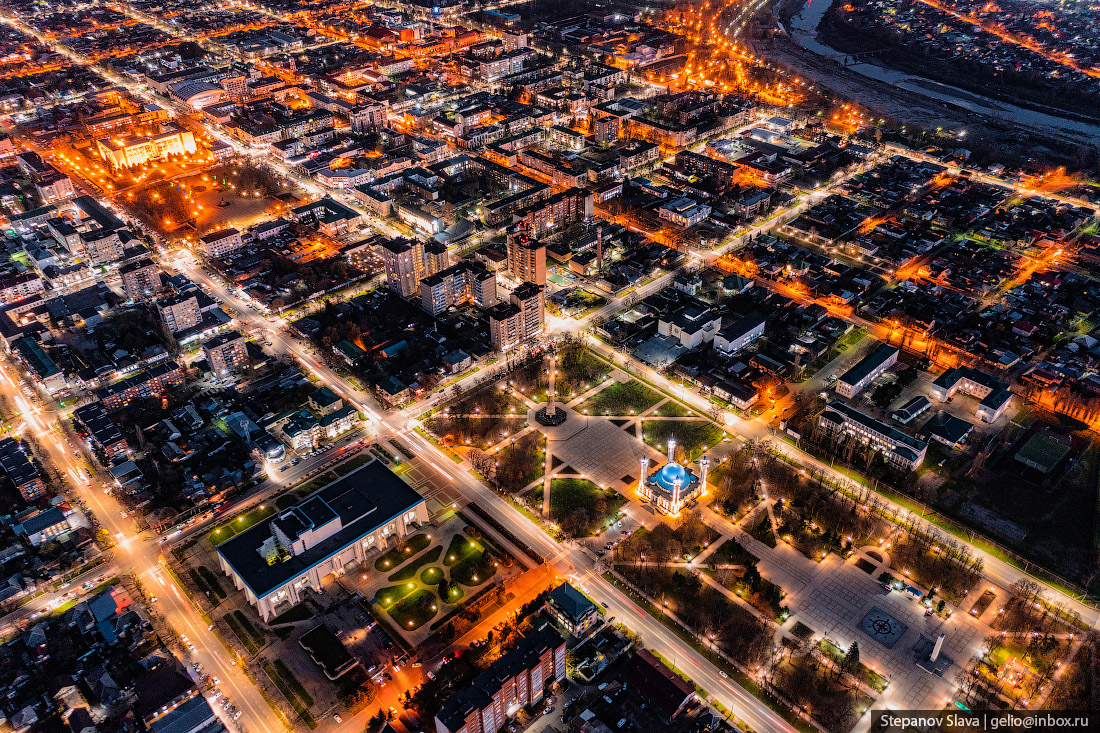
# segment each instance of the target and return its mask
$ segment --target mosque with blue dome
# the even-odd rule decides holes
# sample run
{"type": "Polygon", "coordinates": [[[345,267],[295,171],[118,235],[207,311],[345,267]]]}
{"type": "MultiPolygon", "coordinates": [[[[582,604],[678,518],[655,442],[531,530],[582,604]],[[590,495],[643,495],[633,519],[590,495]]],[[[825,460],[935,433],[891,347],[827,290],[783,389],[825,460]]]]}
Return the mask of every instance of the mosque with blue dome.
{"type": "Polygon", "coordinates": [[[700,474],[696,475],[692,470],[675,461],[675,437],[669,439],[667,461],[662,467],[649,472],[649,456],[641,457],[641,473],[638,490],[641,497],[652,504],[662,513],[672,516],[677,516],[683,507],[705,492],[706,480],[709,461],[705,455],[699,461],[700,474]]]}

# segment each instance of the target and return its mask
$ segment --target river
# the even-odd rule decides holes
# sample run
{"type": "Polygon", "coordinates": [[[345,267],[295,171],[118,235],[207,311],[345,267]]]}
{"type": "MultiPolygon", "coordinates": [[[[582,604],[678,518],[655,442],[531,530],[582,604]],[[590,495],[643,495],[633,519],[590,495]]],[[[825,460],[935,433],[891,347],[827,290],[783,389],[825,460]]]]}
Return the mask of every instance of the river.
{"type": "MultiPolygon", "coordinates": [[[[1086,136],[1094,142],[1100,138],[1100,124],[1072,120],[996,100],[923,77],[913,75],[871,63],[861,62],[846,67],[860,74],[908,90],[926,97],[950,103],[974,112],[1028,127],[1044,127],[1070,134],[1075,137],[1086,136]]],[[[838,55],[843,53],[817,40],[817,29],[824,15],[836,0],[818,0],[806,4],[790,21],[791,39],[800,46],[819,55],[826,56],[838,55]]]]}

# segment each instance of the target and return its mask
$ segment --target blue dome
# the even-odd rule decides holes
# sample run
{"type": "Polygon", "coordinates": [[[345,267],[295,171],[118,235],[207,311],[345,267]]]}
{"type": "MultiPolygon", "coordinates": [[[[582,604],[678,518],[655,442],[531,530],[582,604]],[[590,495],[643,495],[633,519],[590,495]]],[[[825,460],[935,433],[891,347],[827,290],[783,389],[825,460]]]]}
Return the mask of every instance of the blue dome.
{"type": "Polygon", "coordinates": [[[673,462],[669,462],[658,471],[654,480],[659,486],[667,491],[672,492],[675,487],[675,482],[679,480],[682,489],[686,489],[689,482],[687,471],[679,463],[673,462]]]}

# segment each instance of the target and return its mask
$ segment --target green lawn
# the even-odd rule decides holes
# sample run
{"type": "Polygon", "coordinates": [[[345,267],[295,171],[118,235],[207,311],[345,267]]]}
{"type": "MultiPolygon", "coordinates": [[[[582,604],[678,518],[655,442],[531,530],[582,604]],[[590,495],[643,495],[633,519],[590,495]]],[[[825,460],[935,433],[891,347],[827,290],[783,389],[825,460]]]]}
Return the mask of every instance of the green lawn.
{"type": "Polygon", "coordinates": [[[572,527],[576,536],[591,535],[610,521],[625,502],[625,497],[612,490],[604,490],[590,480],[568,478],[570,479],[552,479],[551,484],[551,516],[564,529],[576,519],[576,527],[572,527]],[[576,514],[577,510],[583,510],[583,516],[576,514]]]}
{"type": "Polygon", "coordinates": [[[395,547],[378,558],[374,564],[377,571],[386,571],[395,569],[402,563],[411,558],[429,546],[432,540],[425,534],[417,534],[407,540],[404,544],[395,547]]]}
{"type": "Polygon", "coordinates": [[[373,460],[373,458],[368,451],[362,451],[352,458],[336,466],[333,470],[340,476],[345,476],[349,474],[360,467],[373,460]]]}
{"type": "Polygon", "coordinates": [[[275,506],[265,504],[257,507],[243,514],[238,515],[213,530],[209,536],[211,542],[215,547],[253,526],[276,512],[275,506]]]}
{"type": "Polygon", "coordinates": [[[256,654],[259,650],[259,646],[255,643],[250,635],[246,633],[232,614],[226,614],[223,619],[247,650],[250,655],[256,654]]]}
{"type": "Polygon", "coordinates": [[[650,415],[662,417],[686,417],[697,416],[698,413],[671,399],[669,399],[650,415]]]}
{"type": "Polygon", "coordinates": [[[388,609],[416,590],[416,582],[408,582],[397,585],[384,587],[377,591],[376,598],[384,609],[388,609]]]}
{"type": "Polygon", "coordinates": [[[437,545],[426,552],[421,554],[415,560],[404,565],[401,569],[389,576],[389,581],[400,582],[407,581],[413,579],[423,567],[437,561],[443,551],[442,545],[437,545]]]}
{"type": "Polygon", "coordinates": [[[590,415],[626,415],[640,413],[656,404],[662,399],[662,395],[637,381],[633,380],[627,383],[617,382],[605,388],[578,406],[576,410],[584,415],[586,409],[590,415]]]}
{"type": "Polygon", "coordinates": [[[453,605],[460,603],[465,595],[464,590],[457,583],[446,581],[438,586],[438,595],[446,603],[453,605]]]}
{"type": "Polygon", "coordinates": [[[401,628],[408,631],[415,630],[432,619],[438,612],[438,600],[433,592],[428,590],[419,590],[407,596],[388,610],[389,614],[401,628]]]}
{"type": "Polygon", "coordinates": [[[495,574],[499,560],[496,556],[489,552],[482,551],[469,554],[462,560],[451,567],[450,574],[452,581],[471,587],[479,585],[483,583],[495,574]]]}
{"type": "MultiPolygon", "coordinates": [[[[888,679],[870,669],[865,664],[860,663],[853,675],[860,679],[871,688],[881,692],[883,691],[888,683],[888,679]]],[[[827,639],[822,639],[820,645],[822,652],[836,663],[840,665],[845,655],[845,651],[827,639]]]]}
{"type": "Polygon", "coordinates": [[[448,547],[446,555],[444,559],[444,565],[450,567],[472,555],[479,554],[485,550],[482,544],[463,535],[460,534],[453,537],[448,547]]]}
{"type": "MultiPolygon", "coordinates": [[[[308,706],[305,700],[301,699],[295,692],[294,687],[302,688],[295,678],[293,686],[281,676],[280,671],[270,664],[264,662],[263,667],[265,673],[283,695],[294,710],[311,729],[316,728],[317,724],[308,711],[308,706]]],[[[289,673],[288,669],[282,664],[283,669],[289,673]]],[[[307,697],[310,703],[313,701],[307,697]]]]}
{"type": "Polygon", "coordinates": [[[437,585],[446,577],[443,569],[438,566],[433,565],[422,570],[419,578],[421,583],[427,586],[437,585]]]}
{"type": "Polygon", "coordinates": [[[697,460],[707,448],[721,442],[725,433],[711,422],[704,420],[663,420],[659,421],[643,420],[643,438],[647,444],[663,452],[667,450],[668,439],[674,435],[677,445],[687,453],[689,462],[697,460]]]}
{"type": "Polygon", "coordinates": [[[266,642],[265,636],[262,632],[255,628],[245,615],[239,610],[235,610],[232,614],[240,627],[245,633],[249,635],[257,647],[262,647],[266,642]]]}
{"type": "Polygon", "coordinates": [[[220,599],[226,599],[227,593],[222,586],[218,578],[210,569],[204,565],[198,567],[198,571],[208,588],[220,599]]]}

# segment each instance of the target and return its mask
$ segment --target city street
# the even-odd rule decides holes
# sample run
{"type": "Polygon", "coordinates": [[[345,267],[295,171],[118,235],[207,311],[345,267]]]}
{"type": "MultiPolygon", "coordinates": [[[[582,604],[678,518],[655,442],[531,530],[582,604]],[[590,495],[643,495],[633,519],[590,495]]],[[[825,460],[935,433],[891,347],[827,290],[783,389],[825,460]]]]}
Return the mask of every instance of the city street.
{"type": "MultiPolygon", "coordinates": [[[[420,416],[451,398],[444,390],[400,410],[381,410],[372,394],[330,365],[326,355],[289,333],[290,318],[262,314],[251,300],[239,296],[187,249],[176,249],[161,257],[164,265],[181,272],[222,303],[243,332],[263,335],[270,353],[292,360],[319,382],[326,385],[367,418],[363,433],[348,437],[341,448],[269,468],[269,479],[234,501],[222,517],[243,511],[355,454],[365,446],[348,447],[352,441],[399,439],[467,504],[476,503],[516,537],[542,555],[555,576],[571,579],[612,616],[636,633],[644,645],[665,658],[754,731],[794,732],[793,725],[718,669],[661,621],[651,616],[605,578],[593,553],[576,543],[558,543],[477,478],[466,463],[459,464],[416,430],[420,416]]],[[[7,628],[56,605],[79,588],[85,577],[132,575],[155,602],[151,607],[180,640],[173,649],[184,663],[200,662],[205,672],[220,679],[219,689],[242,713],[239,725],[248,732],[274,733],[288,729],[237,658],[221,640],[171,572],[163,552],[206,531],[220,518],[212,516],[164,539],[140,529],[109,490],[108,476],[87,473],[88,460],[75,453],[63,426],[67,413],[33,403],[22,393],[19,373],[9,362],[0,359],[0,390],[26,421],[19,429],[34,437],[41,456],[66,482],[114,543],[110,561],[71,582],[70,586],[41,595],[0,621],[7,628]]],[[[667,392],[704,415],[714,410],[711,401],[590,335],[591,327],[667,286],[678,273],[667,272],[623,295],[610,296],[607,303],[579,320],[548,316],[544,338],[570,334],[583,339],[594,353],[667,392]]],[[[876,156],[815,190],[801,192],[789,207],[730,236],[712,250],[688,250],[689,265],[708,264],[762,232],[794,218],[829,195],[848,176],[881,160],[876,156]]],[[[261,150],[244,145],[215,124],[202,123],[205,131],[243,157],[262,162],[296,184],[309,198],[334,195],[366,219],[371,230],[393,237],[405,236],[404,231],[365,212],[347,193],[329,191],[261,150]]],[[[819,471],[837,485],[854,490],[858,485],[844,472],[806,453],[759,419],[745,419],[728,412],[722,417],[727,431],[740,442],[767,440],[777,452],[803,468],[819,471]]],[[[9,24],[80,65],[95,69],[103,78],[150,104],[179,106],[143,83],[125,78],[41,34],[20,20],[6,19],[9,24]]],[[[319,721],[321,730],[360,730],[379,707],[399,706],[399,696],[420,681],[419,669],[401,670],[367,709],[339,724],[329,716],[319,721]]],[[[1029,575],[999,557],[968,543],[971,552],[983,561],[985,577],[1007,588],[1029,575]]],[[[466,391],[504,371],[504,361],[459,378],[447,389],[466,391]]],[[[1100,612],[1049,586],[1046,593],[1078,613],[1091,626],[1100,622],[1100,612]]],[[[127,13],[180,38],[187,38],[167,23],[124,7],[127,13]]],[[[783,284],[758,278],[757,285],[793,297],[783,284]]],[[[849,313],[845,319],[874,333],[882,328],[849,313]]],[[[102,194],[101,187],[69,170],[82,188],[102,194]]],[[[498,233],[488,230],[462,245],[463,250],[498,233]]],[[[1021,191],[1022,186],[980,175],[979,179],[1021,191]]],[[[909,514],[900,504],[883,497],[883,502],[898,514],[909,514]]],[[[383,286],[381,276],[356,286],[357,293],[367,286],[383,286]]],[[[925,530],[940,532],[921,517],[925,530]]],[[[502,8],[513,0],[491,4],[502,8]]],[[[310,312],[308,305],[293,316],[310,312]]]]}

